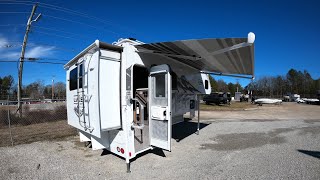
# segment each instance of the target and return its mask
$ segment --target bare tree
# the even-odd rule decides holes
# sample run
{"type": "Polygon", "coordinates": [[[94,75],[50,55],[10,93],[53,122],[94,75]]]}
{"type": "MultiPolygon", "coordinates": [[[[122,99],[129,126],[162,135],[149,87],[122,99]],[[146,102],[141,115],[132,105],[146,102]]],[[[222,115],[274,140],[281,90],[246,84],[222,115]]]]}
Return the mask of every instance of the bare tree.
{"type": "Polygon", "coordinates": [[[57,82],[56,84],[55,82],[54,92],[57,99],[65,99],[66,89],[66,84],[62,82],[57,82]]]}

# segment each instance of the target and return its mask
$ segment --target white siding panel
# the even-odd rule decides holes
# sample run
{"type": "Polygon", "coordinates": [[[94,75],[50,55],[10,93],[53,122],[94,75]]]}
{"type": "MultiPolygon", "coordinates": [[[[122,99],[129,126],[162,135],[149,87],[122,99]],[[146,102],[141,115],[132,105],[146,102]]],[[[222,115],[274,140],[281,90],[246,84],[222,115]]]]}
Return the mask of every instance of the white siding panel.
{"type": "Polygon", "coordinates": [[[121,124],[120,115],[120,62],[102,59],[100,59],[100,105],[101,125],[101,129],[103,130],[107,130],[120,128],[121,124]]]}

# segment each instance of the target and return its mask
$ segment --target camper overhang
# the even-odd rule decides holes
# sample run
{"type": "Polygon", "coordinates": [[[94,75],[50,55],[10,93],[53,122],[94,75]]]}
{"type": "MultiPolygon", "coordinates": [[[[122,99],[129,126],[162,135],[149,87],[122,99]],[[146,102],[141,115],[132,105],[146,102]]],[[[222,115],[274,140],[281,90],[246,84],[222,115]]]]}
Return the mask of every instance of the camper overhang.
{"type": "Polygon", "coordinates": [[[102,42],[98,40],[94,40],[96,41],[90,45],[85,49],[82,51],[72,59],[66,64],[64,65],[64,69],[67,69],[77,62],[79,58],[80,58],[84,55],[88,53],[96,52],[95,51],[96,48],[107,49],[113,51],[120,52],[120,54],[123,50],[123,47],[106,43],[102,42]]]}

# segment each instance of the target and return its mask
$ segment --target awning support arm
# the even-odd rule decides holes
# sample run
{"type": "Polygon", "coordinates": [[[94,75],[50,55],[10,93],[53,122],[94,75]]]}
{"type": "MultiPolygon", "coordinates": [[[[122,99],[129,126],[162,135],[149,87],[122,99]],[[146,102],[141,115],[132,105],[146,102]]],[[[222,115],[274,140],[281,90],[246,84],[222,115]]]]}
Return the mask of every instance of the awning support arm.
{"type": "Polygon", "coordinates": [[[253,43],[244,42],[244,43],[237,44],[230,47],[224,48],[225,49],[220,49],[216,51],[210,53],[210,55],[216,55],[231,51],[237,49],[249,46],[251,46],[253,43]]]}
{"type": "Polygon", "coordinates": [[[254,77],[254,76],[249,77],[251,76],[237,75],[233,74],[221,73],[216,72],[204,71],[200,71],[200,73],[215,75],[222,76],[226,76],[239,78],[252,79],[253,81],[254,77]]]}

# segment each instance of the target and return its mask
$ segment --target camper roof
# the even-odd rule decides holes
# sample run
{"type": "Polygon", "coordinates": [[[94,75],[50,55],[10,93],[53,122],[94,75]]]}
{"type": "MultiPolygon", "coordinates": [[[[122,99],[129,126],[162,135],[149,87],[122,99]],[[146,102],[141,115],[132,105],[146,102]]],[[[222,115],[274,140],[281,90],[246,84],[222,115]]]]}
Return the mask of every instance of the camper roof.
{"type": "Polygon", "coordinates": [[[247,38],[233,38],[211,39],[187,40],[168,42],[153,43],[145,44],[135,45],[139,51],[138,53],[148,58],[148,55],[152,56],[156,55],[165,56],[175,61],[188,65],[188,66],[206,73],[214,73],[218,75],[227,74],[235,74],[250,75],[252,79],[254,75],[254,44],[255,36],[253,33],[249,33],[247,38]]]}
{"type": "Polygon", "coordinates": [[[98,40],[95,41],[95,42],[90,45],[85,49],[77,55],[66,64],[64,66],[65,69],[69,68],[71,66],[75,63],[76,63],[78,59],[82,57],[84,55],[88,53],[93,53],[90,51],[95,51],[96,48],[106,49],[114,51],[121,52],[123,51],[123,47],[106,43],[102,42],[98,40]]]}

